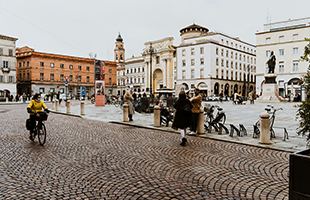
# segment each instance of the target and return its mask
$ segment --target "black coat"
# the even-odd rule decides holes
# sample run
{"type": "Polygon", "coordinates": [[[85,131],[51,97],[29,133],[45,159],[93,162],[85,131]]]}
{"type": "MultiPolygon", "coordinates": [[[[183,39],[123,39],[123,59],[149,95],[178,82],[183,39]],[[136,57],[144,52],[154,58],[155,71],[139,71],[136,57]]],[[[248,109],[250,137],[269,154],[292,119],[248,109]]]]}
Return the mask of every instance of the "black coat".
{"type": "Polygon", "coordinates": [[[191,114],[189,113],[187,113],[182,110],[186,104],[188,104],[192,107],[191,108],[193,107],[189,100],[187,99],[178,99],[175,104],[174,106],[176,110],[176,111],[173,122],[172,127],[172,128],[177,129],[177,128],[184,129],[188,127],[190,127],[191,123],[191,114]]]}

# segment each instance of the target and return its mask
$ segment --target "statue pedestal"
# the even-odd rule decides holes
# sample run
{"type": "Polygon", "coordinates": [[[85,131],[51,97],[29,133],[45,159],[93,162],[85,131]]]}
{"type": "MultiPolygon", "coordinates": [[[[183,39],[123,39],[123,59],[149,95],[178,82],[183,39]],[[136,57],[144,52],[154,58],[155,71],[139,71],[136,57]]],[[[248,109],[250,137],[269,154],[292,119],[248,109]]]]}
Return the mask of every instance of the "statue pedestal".
{"type": "Polygon", "coordinates": [[[277,83],[276,84],[276,79],[277,75],[273,74],[268,74],[266,75],[265,76],[265,82],[263,86],[263,89],[262,96],[260,96],[257,100],[257,102],[261,102],[265,103],[270,102],[280,102],[282,101],[279,96],[279,89],[277,83]]]}

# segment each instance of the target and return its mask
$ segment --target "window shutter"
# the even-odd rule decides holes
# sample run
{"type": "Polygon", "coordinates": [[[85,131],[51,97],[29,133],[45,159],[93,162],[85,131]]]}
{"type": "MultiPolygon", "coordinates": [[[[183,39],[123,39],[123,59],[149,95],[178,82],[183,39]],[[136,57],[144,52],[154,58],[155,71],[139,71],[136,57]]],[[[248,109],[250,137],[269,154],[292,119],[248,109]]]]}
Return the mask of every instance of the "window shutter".
{"type": "Polygon", "coordinates": [[[8,61],[8,68],[11,69],[11,61],[8,61]]]}

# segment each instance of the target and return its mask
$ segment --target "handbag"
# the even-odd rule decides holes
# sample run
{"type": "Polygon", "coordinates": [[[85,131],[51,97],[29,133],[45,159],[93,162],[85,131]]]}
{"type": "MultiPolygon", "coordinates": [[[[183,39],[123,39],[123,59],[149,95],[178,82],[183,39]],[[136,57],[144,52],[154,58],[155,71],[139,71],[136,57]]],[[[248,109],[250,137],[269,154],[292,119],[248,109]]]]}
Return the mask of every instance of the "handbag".
{"type": "Polygon", "coordinates": [[[26,122],[26,126],[27,130],[31,130],[31,125],[32,127],[31,120],[32,119],[27,119],[26,122]]]}
{"type": "Polygon", "coordinates": [[[187,105],[186,103],[182,109],[182,111],[184,111],[186,113],[191,113],[191,106],[188,102],[187,105]]]}

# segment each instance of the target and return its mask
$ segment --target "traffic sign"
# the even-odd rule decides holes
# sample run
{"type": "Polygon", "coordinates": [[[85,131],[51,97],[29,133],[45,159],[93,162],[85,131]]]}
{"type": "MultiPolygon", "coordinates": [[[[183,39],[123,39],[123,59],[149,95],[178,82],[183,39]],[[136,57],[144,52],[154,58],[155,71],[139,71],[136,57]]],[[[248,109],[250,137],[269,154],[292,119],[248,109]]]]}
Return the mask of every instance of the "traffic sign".
{"type": "Polygon", "coordinates": [[[68,81],[66,79],[65,84],[66,87],[68,85],[68,81]]]}
{"type": "Polygon", "coordinates": [[[65,76],[65,79],[68,80],[68,76],[65,76]]]}

